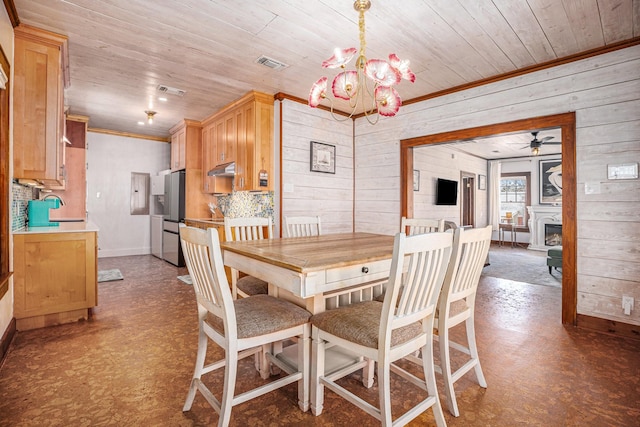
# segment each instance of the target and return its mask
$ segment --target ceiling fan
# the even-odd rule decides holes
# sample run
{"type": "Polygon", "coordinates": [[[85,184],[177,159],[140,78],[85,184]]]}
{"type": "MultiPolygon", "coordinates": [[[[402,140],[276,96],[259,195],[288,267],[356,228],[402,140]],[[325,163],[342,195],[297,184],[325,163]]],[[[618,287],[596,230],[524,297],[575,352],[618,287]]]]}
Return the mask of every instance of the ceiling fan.
{"type": "Polygon", "coordinates": [[[533,155],[539,155],[540,148],[543,144],[550,145],[561,145],[561,141],[551,141],[555,136],[547,136],[540,139],[537,138],[539,131],[531,132],[533,138],[528,145],[522,148],[530,148],[533,155]]]}

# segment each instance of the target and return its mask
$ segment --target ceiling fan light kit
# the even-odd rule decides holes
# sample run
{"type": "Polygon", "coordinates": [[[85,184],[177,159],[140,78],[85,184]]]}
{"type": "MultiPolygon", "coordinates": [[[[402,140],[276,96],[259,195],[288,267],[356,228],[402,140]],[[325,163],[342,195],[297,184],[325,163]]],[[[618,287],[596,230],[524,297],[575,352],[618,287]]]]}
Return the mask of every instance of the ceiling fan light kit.
{"type": "Polygon", "coordinates": [[[356,0],[353,6],[355,10],[359,12],[359,31],[360,51],[353,47],[345,49],[336,48],[332,57],[322,62],[322,68],[334,69],[338,68],[342,71],[334,77],[331,87],[333,97],[348,101],[350,110],[348,117],[340,120],[334,113],[334,100],[327,95],[328,78],[323,76],[314,83],[310,91],[308,102],[310,107],[316,108],[325,100],[329,101],[331,114],[335,120],[342,121],[353,117],[361,108],[364,115],[371,124],[376,124],[380,116],[395,116],[402,103],[399,93],[392,87],[398,84],[404,79],[415,82],[415,74],[409,69],[409,60],[401,60],[394,52],[388,56],[388,60],[376,59],[367,60],[365,53],[366,46],[365,35],[365,21],[364,14],[371,6],[370,0],[356,0]],[[355,70],[347,70],[346,66],[357,53],[355,70]]]}
{"type": "Polygon", "coordinates": [[[541,146],[545,144],[550,145],[561,145],[561,141],[551,141],[555,136],[547,136],[540,139],[537,138],[539,131],[531,131],[533,138],[528,146],[522,148],[530,148],[532,155],[536,156],[540,154],[540,150],[541,146]]]}

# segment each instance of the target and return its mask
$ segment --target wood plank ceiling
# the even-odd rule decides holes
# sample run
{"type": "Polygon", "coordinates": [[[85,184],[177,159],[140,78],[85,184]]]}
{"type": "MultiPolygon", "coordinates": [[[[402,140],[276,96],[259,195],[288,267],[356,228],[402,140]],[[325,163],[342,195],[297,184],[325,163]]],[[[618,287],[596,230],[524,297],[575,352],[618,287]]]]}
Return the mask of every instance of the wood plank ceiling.
{"type": "MultiPolygon", "coordinates": [[[[161,137],[168,137],[168,129],[183,118],[201,120],[252,89],[274,94],[280,92],[306,99],[312,84],[322,75],[334,76],[320,67],[320,63],[331,55],[335,47],[358,47],[358,15],[351,0],[259,0],[253,1],[207,0],[14,0],[20,22],[68,36],[71,86],[65,90],[65,102],[71,113],[90,116],[89,127],[161,137]],[[159,100],[158,84],[187,91],[184,96],[168,95],[166,103],[159,100]],[[273,70],[255,62],[262,54],[287,64],[286,68],[273,70]],[[153,125],[140,125],[148,108],[158,111],[153,125]]],[[[366,14],[367,58],[386,58],[390,52],[410,61],[417,80],[414,84],[404,81],[396,88],[405,101],[579,53],[631,40],[640,36],[640,0],[386,0],[372,0],[372,7],[366,14]]]]}

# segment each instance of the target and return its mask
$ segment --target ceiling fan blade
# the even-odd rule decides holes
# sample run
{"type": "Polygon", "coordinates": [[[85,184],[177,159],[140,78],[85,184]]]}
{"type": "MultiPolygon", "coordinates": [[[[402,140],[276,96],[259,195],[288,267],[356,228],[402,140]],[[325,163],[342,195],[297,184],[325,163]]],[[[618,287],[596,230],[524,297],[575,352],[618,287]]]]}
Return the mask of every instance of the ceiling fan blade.
{"type": "Polygon", "coordinates": [[[544,145],[560,145],[563,143],[560,141],[553,141],[549,142],[545,142],[544,145]]]}
{"type": "Polygon", "coordinates": [[[538,141],[542,142],[546,142],[554,138],[553,136],[549,136],[545,137],[538,141]]]}

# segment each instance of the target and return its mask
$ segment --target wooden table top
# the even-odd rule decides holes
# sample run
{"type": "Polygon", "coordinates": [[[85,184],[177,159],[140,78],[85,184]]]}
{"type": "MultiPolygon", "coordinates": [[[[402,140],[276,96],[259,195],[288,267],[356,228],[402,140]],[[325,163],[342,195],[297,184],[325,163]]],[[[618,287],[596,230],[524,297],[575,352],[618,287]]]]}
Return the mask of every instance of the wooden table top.
{"type": "Polygon", "coordinates": [[[348,266],[363,263],[382,260],[391,258],[393,253],[394,236],[368,233],[341,233],[339,234],[329,234],[318,236],[260,240],[236,242],[221,242],[222,250],[233,252],[257,260],[282,267],[300,273],[304,273],[348,266]]]}

